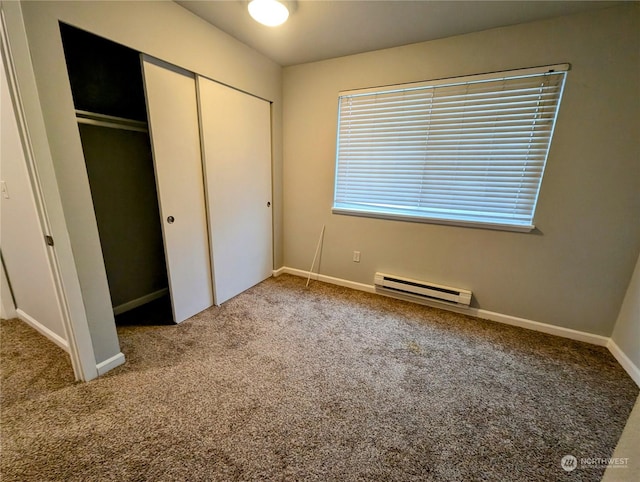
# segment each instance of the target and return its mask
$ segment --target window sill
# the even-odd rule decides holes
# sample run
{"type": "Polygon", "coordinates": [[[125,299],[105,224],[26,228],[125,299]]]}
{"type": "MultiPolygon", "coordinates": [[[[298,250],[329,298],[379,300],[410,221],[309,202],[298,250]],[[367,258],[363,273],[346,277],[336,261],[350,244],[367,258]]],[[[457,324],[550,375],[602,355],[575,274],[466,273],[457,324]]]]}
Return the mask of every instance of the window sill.
{"type": "Polygon", "coordinates": [[[527,233],[531,232],[535,229],[535,225],[517,225],[505,224],[497,222],[486,222],[439,218],[407,215],[392,213],[367,211],[355,209],[332,207],[333,214],[354,216],[372,218],[398,221],[415,222],[474,228],[527,233]]]}

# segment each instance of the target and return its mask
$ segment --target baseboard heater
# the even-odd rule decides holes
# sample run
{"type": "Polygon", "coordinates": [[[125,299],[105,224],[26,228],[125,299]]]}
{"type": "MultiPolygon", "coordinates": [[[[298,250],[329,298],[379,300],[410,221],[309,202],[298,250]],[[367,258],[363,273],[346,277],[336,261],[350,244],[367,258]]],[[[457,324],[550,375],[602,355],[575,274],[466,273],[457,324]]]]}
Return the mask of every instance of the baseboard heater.
{"type": "Polygon", "coordinates": [[[376,273],[374,282],[376,289],[391,296],[407,298],[417,301],[431,301],[463,306],[469,306],[472,298],[472,292],[467,290],[440,285],[424,281],[416,280],[383,273],[376,273]]]}

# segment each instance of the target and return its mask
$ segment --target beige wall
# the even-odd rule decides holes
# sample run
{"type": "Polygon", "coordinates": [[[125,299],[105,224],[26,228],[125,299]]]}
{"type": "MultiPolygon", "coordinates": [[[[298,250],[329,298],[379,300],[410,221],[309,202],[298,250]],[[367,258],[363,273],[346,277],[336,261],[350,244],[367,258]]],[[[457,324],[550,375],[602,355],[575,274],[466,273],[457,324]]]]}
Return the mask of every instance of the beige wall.
{"type": "Polygon", "coordinates": [[[106,360],[119,352],[94,214],[91,205],[91,199],[60,37],[58,22],[62,21],[187,69],[273,101],[274,203],[276,262],[282,262],[281,213],[281,68],[248,47],[236,41],[172,2],[29,2],[22,3],[25,26],[50,148],[79,280],[97,363],[106,360]]]}
{"type": "Polygon", "coordinates": [[[640,371],[640,258],[639,256],[632,278],[630,282],[611,337],[612,339],[637,368],[640,371]]]}
{"type": "Polygon", "coordinates": [[[435,41],[284,68],[284,266],[308,270],[321,227],[327,225],[320,269],[322,274],[372,285],[375,271],[383,271],[470,289],[474,292],[474,305],[483,309],[601,335],[610,336],[640,249],[640,106],[639,5],[631,5],[591,13],[497,29],[435,41]],[[572,64],[541,191],[536,216],[537,232],[527,234],[332,215],[337,107],[337,93],[342,90],[560,63],[572,64]],[[352,250],[361,250],[361,263],[351,262],[352,250]]]}

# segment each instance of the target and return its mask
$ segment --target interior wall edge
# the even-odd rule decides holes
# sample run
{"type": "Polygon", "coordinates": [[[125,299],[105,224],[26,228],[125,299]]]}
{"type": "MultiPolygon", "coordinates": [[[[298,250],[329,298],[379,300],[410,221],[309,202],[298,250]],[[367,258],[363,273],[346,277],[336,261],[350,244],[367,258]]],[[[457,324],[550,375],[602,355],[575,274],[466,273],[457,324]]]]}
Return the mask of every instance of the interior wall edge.
{"type": "Polygon", "coordinates": [[[629,359],[636,366],[640,366],[640,254],[625,294],[624,299],[620,308],[616,322],[611,335],[612,340],[629,359]]]}
{"type": "Polygon", "coordinates": [[[640,367],[636,365],[618,345],[613,338],[610,338],[607,343],[607,347],[612,354],[629,375],[640,388],[640,367]]]}

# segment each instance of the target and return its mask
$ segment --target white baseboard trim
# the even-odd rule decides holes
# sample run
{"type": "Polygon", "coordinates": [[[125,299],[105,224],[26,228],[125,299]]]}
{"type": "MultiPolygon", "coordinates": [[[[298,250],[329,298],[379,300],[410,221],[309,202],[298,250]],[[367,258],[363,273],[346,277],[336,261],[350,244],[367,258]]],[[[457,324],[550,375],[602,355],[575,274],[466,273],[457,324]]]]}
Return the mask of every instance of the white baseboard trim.
{"type": "Polygon", "coordinates": [[[154,300],[162,297],[169,293],[168,288],[164,288],[148,294],[117,306],[113,308],[114,315],[118,315],[125,312],[133,309],[143,305],[154,300]]]}
{"type": "MultiPolygon", "coordinates": [[[[613,355],[636,383],[640,386],[640,371],[612,340],[608,337],[548,324],[477,308],[467,308],[441,303],[424,301],[422,304],[484,319],[566,338],[608,348],[613,355]]],[[[375,286],[312,273],[311,279],[372,293],[376,293],[385,296],[389,296],[388,294],[376,291],[375,286]]],[[[283,274],[289,274],[306,278],[310,275],[308,271],[287,267],[282,267],[272,273],[276,276],[283,274]]],[[[408,299],[407,301],[417,302],[416,300],[408,299]]]]}
{"type": "Polygon", "coordinates": [[[481,309],[471,308],[469,314],[485,319],[544,333],[584,342],[599,346],[607,346],[609,338],[604,336],[543,323],[508,315],[493,312],[481,309]]]}
{"type": "Polygon", "coordinates": [[[125,355],[121,352],[104,361],[97,364],[96,367],[99,377],[106,373],[112,369],[125,363],[125,355]]]}
{"type": "Polygon", "coordinates": [[[40,333],[49,339],[61,348],[67,352],[69,352],[69,346],[68,341],[51,330],[20,309],[18,308],[16,311],[17,316],[23,321],[32,327],[40,333]]]}
{"type": "MultiPolygon", "coordinates": [[[[310,279],[336,285],[350,288],[371,293],[375,293],[375,289],[373,285],[369,285],[324,275],[320,275],[316,273],[312,273],[310,279]]],[[[283,267],[273,272],[275,277],[276,277],[282,274],[289,274],[305,278],[309,278],[309,273],[310,272],[298,269],[286,267],[283,267]]]]}
{"type": "Polygon", "coordinates": [[[640,388],[640,367],[634,364],[632,360],[628,358],[628,357],[612,339],[609,340],[606,346],[612,354],[620,364],[627,372],[634,381],[640,388]]]}

